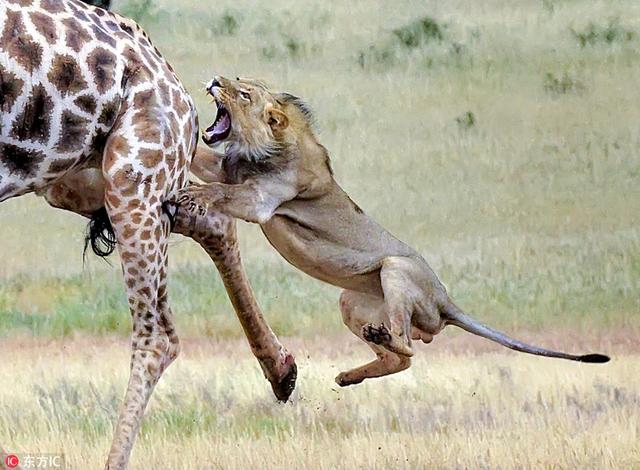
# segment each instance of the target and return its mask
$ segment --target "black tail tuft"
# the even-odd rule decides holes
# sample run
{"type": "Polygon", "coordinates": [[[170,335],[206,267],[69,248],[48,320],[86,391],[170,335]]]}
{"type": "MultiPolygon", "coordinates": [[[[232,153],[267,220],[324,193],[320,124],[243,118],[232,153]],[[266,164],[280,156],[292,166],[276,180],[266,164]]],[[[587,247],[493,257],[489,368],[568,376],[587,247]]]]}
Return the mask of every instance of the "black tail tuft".
{"type": "Polygon", "coordinates": [[[110,222],[106,209],[103,207],[92,214],[91,219],[88,225],[85,237],[85,242],[83,256],[85,256],[89,245],[97,257],[105,258],[113,253],[117,245],[116,235],[110,222]]]}
{"type": "Polygon", "coordinates": [[[579,357],[579,361],[581,362],[590,363],[606,363],[610,361],[610,357],[600,354],[586,354],[588,355],[583,355],[579,357]]]}

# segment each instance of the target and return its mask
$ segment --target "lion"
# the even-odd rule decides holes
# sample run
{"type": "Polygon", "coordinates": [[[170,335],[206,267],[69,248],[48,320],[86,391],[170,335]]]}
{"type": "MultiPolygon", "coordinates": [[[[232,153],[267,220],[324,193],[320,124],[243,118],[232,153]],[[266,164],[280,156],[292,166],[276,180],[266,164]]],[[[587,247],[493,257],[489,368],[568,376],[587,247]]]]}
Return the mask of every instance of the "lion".
{"type": "Polygon", "coordinates": [[[215,182],[220,171],[218,159],[196,158],[192,171],[206,183],[194,184],[182,190],[178,202],[194,212],[205,212],[211,207],[237,218],[260,225],[270,244],[291,264],[312,277],[344,289],[340,297],[340,307],[345,325],[375,352],[377,358],[368,364],[340,373],[335,380],[341,386],[356,384],[368,378],[380,377],[407,369],[414,354],[412,339],[428,343],[447,325],[453,325],[517,351],[537,355],[590,363],[606,363],[610,358],[601,354],[572,355],[526,344],[480,323],[466,314],[452,301],[443,285],[422,256],[390,233],[363,212],[338,184],[334,178],[328,153],[315,136],[311,109],[300,99],[292,94],[271,92],[262,82],[240,78],[233,80],[217,76],[206,87],[218,107],[215,122],[203,132],[203,141],[211,147],[224,143],[226,147],[221,166],[226,176],[225,183],[215,182]]]}

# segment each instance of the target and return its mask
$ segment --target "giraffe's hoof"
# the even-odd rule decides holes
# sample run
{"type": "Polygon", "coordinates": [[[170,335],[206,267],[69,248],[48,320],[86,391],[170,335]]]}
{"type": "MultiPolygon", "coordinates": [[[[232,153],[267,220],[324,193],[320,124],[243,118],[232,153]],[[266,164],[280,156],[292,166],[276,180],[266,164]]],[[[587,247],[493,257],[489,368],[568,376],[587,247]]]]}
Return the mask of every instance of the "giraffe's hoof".
{"type": "Polygon", "coordinates": [[[274,394],[278,400],[284,403],[288,401],[295,388],[297,376],[297,366],[292,355],[289,355],[291,359],[286,362],[290,362],[288,371],[279,381],[270,381],[272,388],[274,394]]]}
{"type": "Polygon", "coordinates": [[[365,340],[372,343],[380,345],[381,344],[386,344],[390,343],[392,338],[390,333],[387,327],[382,323],[377,326],[372,323],[363,326],[362,333],[365,340]]]}

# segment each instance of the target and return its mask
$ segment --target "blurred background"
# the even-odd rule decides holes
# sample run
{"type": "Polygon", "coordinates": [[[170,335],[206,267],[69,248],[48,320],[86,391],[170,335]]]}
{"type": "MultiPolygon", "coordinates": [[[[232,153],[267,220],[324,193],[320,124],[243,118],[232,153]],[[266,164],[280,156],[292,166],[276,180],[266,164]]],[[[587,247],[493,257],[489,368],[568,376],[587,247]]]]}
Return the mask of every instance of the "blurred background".
{"type": "MultiPolygon", "coordinates": [[[[316,111],[319,139],[330,151],[337,180],[364,210],[424,255],[460,306],[480,320],[531,342],[574,352],[601,352],[613,355],[612,363],[598,367],[519,355],[449,328],[429,346],[418,346],[411,370],[341,390],[331,380],[337,373],[371,360],[371,352],[342,326],[335,290],[294,270],[271,249],[257,226],[239,222],[244,262],[259,301],[273,327],[297,358],[300,376],[291,405],[277,405],[250,352],[213,264],[193,241],[175,235],[170,248],[170,295],[185,353],[168,369],[151,401],[133,456],[133,468],[209,469],[284,468],[640,468],[640,343],[640,3],[633,0],[484,0],[352,0],[348,1],[248,0],[120,0],[111,8],[140,22],[196,99],[203,127],[212,122],[215,110],[201,89],[214,74],[264,78],[272,87],[302,96],[316,111]]],[[[102,463],[127,378],[130,320],[117,255],[107,263],[82,252],[86,221],[29,196],[0,204],[0,411],[0,441],[8,451],[64,452],[71,468],[98,468],[102,463]]]]}
{"type": "MultiPolygon", "coordinates": [[[[462,307],[488,323],[507,329],[544,329],[637,328],[640,324],[640,109],[638,105],[640,74],[640,4],[633,1],[447,2],[398,0],[333,2],[281,0],[266,3],[246,0],[194,1],[123,0],[112,3],[112,9],[140,22],[195,97],[203,126],[213,120],[215,110],[202,91],[202,84],[217,73],[262,78],[275,88],[301,95],[315,109],[320,140],[329,149],[338,181],[368,213],[425,256],[462,307]]],[[[63,336],[79,333],[129,335],[130,323],[117,257],[109,265],[89,254],[83,265],[82,252],[85,220],[48,207],[43,201],[31,196],[1,204],[0,334],[63,336]]],[[[271,249],[257,227],[240,222],[243,257],[260,302],[277,331],[285,335],[315,335],[343,331],[337,304],[338,291],[293,270],[271,249]]],[[[171,297],[181,335],[236,336],[242,335],[213,265],[194,242],[175,236],[171,249],[171,297]]]]}

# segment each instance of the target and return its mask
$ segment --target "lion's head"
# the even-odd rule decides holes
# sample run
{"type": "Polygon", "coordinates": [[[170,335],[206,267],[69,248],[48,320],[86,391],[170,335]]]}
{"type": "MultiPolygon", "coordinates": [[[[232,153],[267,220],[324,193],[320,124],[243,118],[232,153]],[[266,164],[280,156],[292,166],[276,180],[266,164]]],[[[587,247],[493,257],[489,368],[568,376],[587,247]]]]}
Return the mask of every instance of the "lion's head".
{"type": "Polygon", "coordinates": [[[274,155],[289,143],[293,143],[300,130],[309,130],[312,120],[310,109],[299,98],[287,93],[272,93],[261,81],[239,78],[231,80],[217,75],[207,86],[207,92],[214,98],[217,108],[217,115],[213,124],[203,132],[203,141],[210,147],[224,142],[228,145],[227,152],[249,160],[258,161],[274,155]]]}

